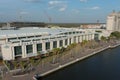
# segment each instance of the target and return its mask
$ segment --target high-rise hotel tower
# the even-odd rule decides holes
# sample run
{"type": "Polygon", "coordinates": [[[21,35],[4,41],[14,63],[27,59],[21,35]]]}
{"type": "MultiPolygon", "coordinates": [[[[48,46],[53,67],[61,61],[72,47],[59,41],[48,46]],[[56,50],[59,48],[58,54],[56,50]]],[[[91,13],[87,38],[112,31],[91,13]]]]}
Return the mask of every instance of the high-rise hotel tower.
{"type": "Polygon", "coordinates": [[[107,16],[107,30],[112,31],[120,31],[120,12],[117,12],[113,11],[112,13],[107,16]]]}

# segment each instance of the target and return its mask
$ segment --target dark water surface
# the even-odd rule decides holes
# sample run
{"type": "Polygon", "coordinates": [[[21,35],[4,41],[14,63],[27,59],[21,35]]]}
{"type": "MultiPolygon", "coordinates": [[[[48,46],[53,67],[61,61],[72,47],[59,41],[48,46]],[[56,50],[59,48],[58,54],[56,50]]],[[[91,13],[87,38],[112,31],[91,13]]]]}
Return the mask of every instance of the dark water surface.
{"type": "Polygon", "coordinates": [[[77,63],[67,67],[58,71],[43,78],[42,80],[120,80],[120,47],[116,47],[118,48],[110,49],[106,50],[98,54],[88,58],[89,59],[86,59],[77,63]]]}

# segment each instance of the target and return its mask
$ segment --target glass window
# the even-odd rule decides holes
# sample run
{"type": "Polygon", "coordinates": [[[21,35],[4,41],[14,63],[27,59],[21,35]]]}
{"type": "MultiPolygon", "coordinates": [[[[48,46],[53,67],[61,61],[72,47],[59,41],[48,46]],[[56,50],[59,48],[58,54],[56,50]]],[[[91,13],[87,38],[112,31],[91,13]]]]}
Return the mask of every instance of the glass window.
{"type": "Polygon", "coordinates": [[[38,53],[40,51],[42,51],[42,43],[38,43],[40,44],[37,44],[37,49],[38,53]]]}
{"type": "Polygon", "coordinates": [[[18,37],[18,39],[25,39],[27,37],[18,37]]]}
{"type": "Polygon", "coordinates": [[[99,40],[99,35],[97,34],[95,34],[94,37],[95,40],[99,40]]]}
{"type": "Polygon", "coordinates": [[[75,34],[75,32],[72,33],[75,34]]]}
{"type": "Polygon", "coordinates": [[[74,38],[74,43],[76,43],[76,35],[74,38]]]}
{"type": "Polygon", "coordinates": [[[28,38],[34,38],[34,36],[28,36],[28,38]]]}
{"type": "Polygon", "coordinates": [[[80,42],[80,36],[78,36],[78,42],[80,42]]]}
{"type": "Polygon", "coordinates": [[[14,49],[15,57],[17,55],[21,55],[22,54],[22,50],[21,46],[15,46],[14,49]]]}
{"type": "Polygon", "coordinates": [[[69,44],[71,44],[71,37],[69,40],[69,44]]]}
{"type": "Polygon", "coordinates": [[[61,48],[63,45],[63,40],[59,40],[61,41],[59,43],[61,48]]]}
{"type": "Polygon", "coordinates": [[[33,46],[31,45],[26,45],[26,50],[27,54],[32,53],[33,53],[33,46]]]}
{"type": "Polygon", "coordinates": [[[82,42],[84,40],[84,36],[82,34],[82,42]]]}
{"type": "Polygon", "coordinates": [[[50,49],[50,42],[46,42],[46,50],[50,49]]]}
{"type": "Polygon", "coordinates": [[[66,38],[65,40],[65,45],[67,45],[68,44],[68,40],[66,38]]]}
{"type": "Polygon", "coordinates": [[[69,34],[72,34],[72,32],[69,32],[69,34]]]}
{"type": "Polygon", "coordinates": [[[53,41],[53,48],[57,48],[57,41],[53,41]]]}
{"type": "Polygon", "coordinates": [[[18,38],[8,38],[8,41],[12,40],[16,40],[18,38]]]}

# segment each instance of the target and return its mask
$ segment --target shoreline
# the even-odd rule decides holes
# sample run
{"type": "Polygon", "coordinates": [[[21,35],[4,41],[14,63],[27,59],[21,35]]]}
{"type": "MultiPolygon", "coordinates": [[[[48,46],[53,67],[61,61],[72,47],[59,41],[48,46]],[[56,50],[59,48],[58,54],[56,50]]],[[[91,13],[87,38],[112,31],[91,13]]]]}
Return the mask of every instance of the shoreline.
{"type": "Polygon", "coordinates": [[[120,43],[117,44],[112,46],[110,46],[110,45],[106,47],[94,52],[84,56],[76,59],[67,63],[66,63],[62,65],[60,65],[57,67],[48,71],[41,74],[36,75],[39,77],[44,77],[50,74],[59,70],[68,66],[76,63],[77,62],[81,61],[94,55],[99,53],[100,52],[101,52],[105,50],[114,48],[120,46],[120,43]]]}

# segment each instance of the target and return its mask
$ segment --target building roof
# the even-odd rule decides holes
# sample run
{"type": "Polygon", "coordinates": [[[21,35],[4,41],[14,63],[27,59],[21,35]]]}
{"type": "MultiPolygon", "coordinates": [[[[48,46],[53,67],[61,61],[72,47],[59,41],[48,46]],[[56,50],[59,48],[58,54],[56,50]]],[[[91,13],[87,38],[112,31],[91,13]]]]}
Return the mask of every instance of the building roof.
{"type": "Polygon", "coordinates": [[[52,35],[56,35],[62,33],[68,32],[75,31],[75,29],[69,28],[42,28],[32,27],[34,28],[28,27],[30,28],[21,28],[17,30],[0,30],[0,38],[6,37],[19,36],[24,36],[28,35],[28,36],[32,35],[36,35],[39,34],[37,35],[43,34],[52,35]]]}

